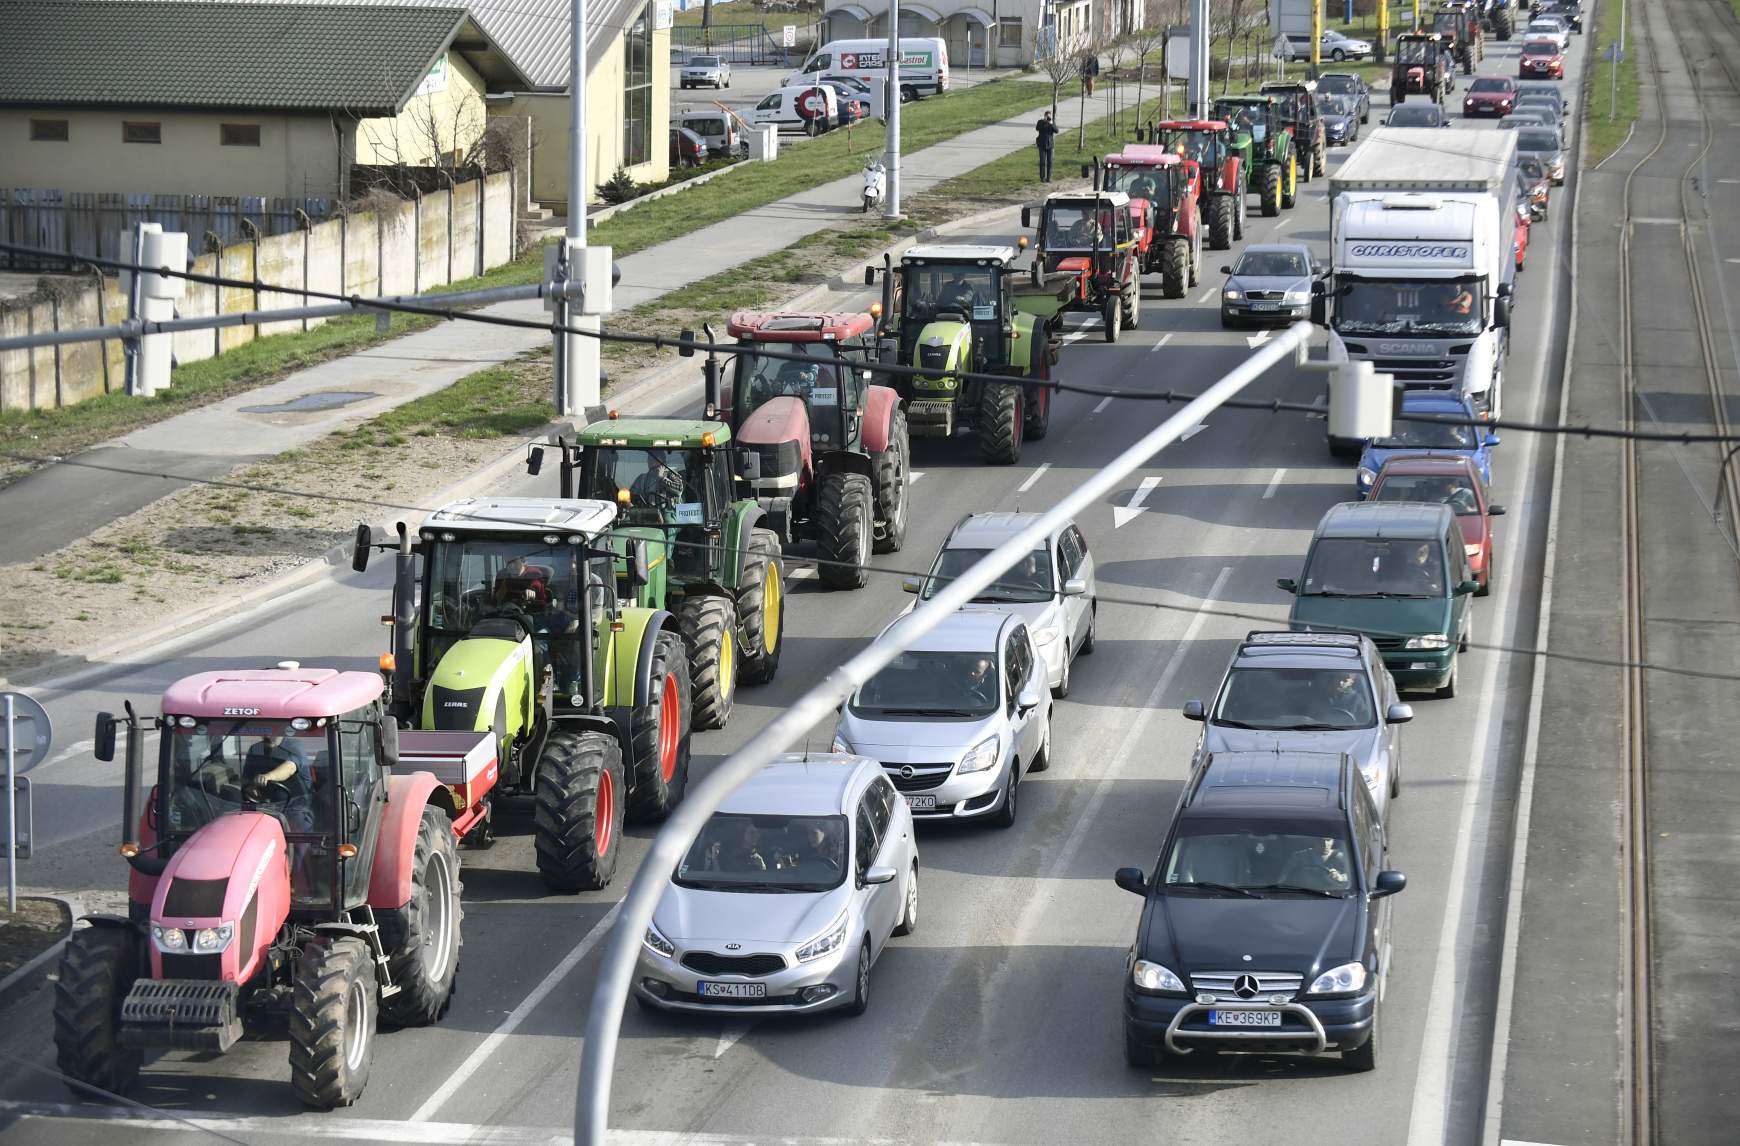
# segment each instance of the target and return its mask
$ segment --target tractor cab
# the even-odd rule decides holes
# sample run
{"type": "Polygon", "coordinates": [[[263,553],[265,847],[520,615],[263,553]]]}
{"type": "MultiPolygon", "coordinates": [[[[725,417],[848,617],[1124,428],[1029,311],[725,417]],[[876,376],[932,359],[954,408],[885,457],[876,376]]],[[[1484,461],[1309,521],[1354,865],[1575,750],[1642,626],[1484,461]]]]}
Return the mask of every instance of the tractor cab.
{"type": "Polygon", "coordinates": [[[1224,120],[1201,120],[1187,121],[1175,120],[1155,124],[1153,144],[1184,159],[1194,161],[1203,169],[1210,172],[1218,171],[1230,152],[1231,142],[1229,125],[1224,120]]]}
{"type": "Polygon", "coordinates": [[[1108,269],[1097,265],[1131,248],[1135,241],[1128,208],[1130,195],[1123,191],[1067,192],[1048,196],[1042,205],[1038,228],[1038,249],[1046,272],[1085,270],[1091,261],[1096,271],[1108,269]]]}
{"type": "Polygon", "coordinates": [[[1011,266],[1016,256],[1015,248],[992,246],[936,246],[909,250],[899,266],[895,289],[898,318],[899,360],[919,366],[941,366],[956,342],[955,331],[970,332],[970,362],[957,363],[953,368],[992,371],[1004,364],[1013,311],[1011,266]]]}
{"type": "Polygon", "coordinates": [[[1439,102],[1449,89],[1454,42],[1452,38],[1436,32],[1411,32],[1398,37],[1392,73],[1392,101],[1409,94],[1427,94],[1439,102]]]}
{"type": "Polygon", "coordinates": [[[1185,158],[1173,150],[1155,145],[1126,145],[1122,154],[1107,156],[1103,161],[1102,189],[1106,191],[1126,193],[1132,200],[1145,200],[1152,208],[1152,216],[1161,231],[1170,229],[1167,222],[1189,198],[1196,185],[1200,168],[1194,160],[1185,158]]]}
{"type": "Polygon", "coordinates": [[[1270,147],[1271,140],[1283,130],[1276,99],[1266,96],[1248,97],[1223,97],[1215,101],[1213,111],[1216,120],[1226,123],[1235,137],[1242,135],[1247,137],[1259,154],[1270,147]]]}
{"type": "Polygon", "coordinates": [[[874,318],[867,313],[807,314],[740,312],[731,317],[726,332],[738,342],[728,396],[721,398],[721,408],[729,408],[729,422],[740,434],[752,419],[779,398],[795,398],[802,405],[811,449],[825,451],[856,448],[861,437],[866,384],[864,373],[875,356],[874,318]]]}

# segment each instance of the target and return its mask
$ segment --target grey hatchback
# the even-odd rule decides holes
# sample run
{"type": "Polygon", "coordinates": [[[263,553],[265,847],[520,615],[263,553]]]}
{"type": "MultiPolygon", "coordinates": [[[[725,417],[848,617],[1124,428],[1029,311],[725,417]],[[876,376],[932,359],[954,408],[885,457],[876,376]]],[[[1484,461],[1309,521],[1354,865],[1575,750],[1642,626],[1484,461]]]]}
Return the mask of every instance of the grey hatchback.
{"type": "Polygon", "coordinates": [[[1312,283],[1318,268],[1307,245],[1293,243],[1270,243],[1249,245],[1236,264],[1221,268],[1228,277],[1223,286],[1220,314],[1222,327],[1229,328],[1252,322],[1287,322],[1306,317],[1309,313],[1312,283]]]}

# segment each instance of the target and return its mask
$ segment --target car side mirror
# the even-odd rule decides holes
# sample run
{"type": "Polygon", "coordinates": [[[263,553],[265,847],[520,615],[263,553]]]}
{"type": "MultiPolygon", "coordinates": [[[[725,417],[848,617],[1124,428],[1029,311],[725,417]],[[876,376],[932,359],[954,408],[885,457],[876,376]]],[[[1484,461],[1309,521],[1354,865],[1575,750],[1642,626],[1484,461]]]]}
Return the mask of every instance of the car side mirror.
{"type": "Polygon", "coordinates": [[[1487,512],[1489,516],[1503,516],[1506,512],[1505,506],[1497,504],[1493,504],[1488,506],[1487,512]]]}
{"type": "Polygon", "coordinates": [[[647,583],[650,577],[646,542],[639,538],[630,538],[627,543],[626,553],[627,575],[630,584],[638,587],[647,583]]]}
{"type": "Polygon", "coordinates": [[[1018,696],[1017,700],[1018,708],[1023,712],[1031,711],[1040,705],[1042,698],[1040,689],[1030,684],[1023,687],[1018,696]]]}
{"type": "Polygon", "coordinates": [[[1313,325],[1327,328],[1327,297],[1322,288],[1322,282],[1317,282],[1313,284],[1313,290],[1310,305],[1310,320],[1313,325]]]}
{"type": "Polygon", "coordinates": [[[1487,433],[1484,440],[1484,444],[1488,446],[1497,446],[1502,444],[1502,439],[1498,433],[1487,433]]]}
{"type": "Polygon", "coordinates": [[[1185,702],[1182,708],[1182,715],[1187,719],[1194,721],[1204,721],[1206,717],[1205,707],[1201,699],[1192,699],[1185,702]]]}
{"type": "Polygon", "coordinates": [[[382,765],[389,769],[397,767],[400,759],[399,730],[395,720],[390,718],[383,720],[380,729],[380,736],[382,759],[382,765]]]}
{"type": "Polygon", "coordinates": [[[1277,588],[1283,591],[1291,593],[1297,592],[1297,583],[1295,579],[1291,578],[1278,578],[1276,581],[1277,588]]]}
{"type": "Polygon", "coordinates": [[[1086,580],[1081,578],[1069,578],[1064,581],[1062,588],[1062,595],[1066,597],[1077,597],[1087,595],[1088,588],[1086,580]]]}
{"type": "Polygon", "coordinates": [[[103,762],[112,762],[115,755],[117,721],[113,714],[106,712],[99,712],[96,717],[95,724],[94,742],[92,750],[94,758],[103,762]]]}
{"type": "Polygon", "coordinates": [[[1220,271],[1224,274],[1230,275],[1234,273],[1231,265],[1223,265],[1220,271]]]}
{"type": "Polygon", "coordinates": [[[1403,703],[1396,703],[1388,706],[1386,713],[1386,724],[1399,724],[1406,723],[1412,720],[1415,714],[1410,704],[1403,703]]]}
{"type": "Polygon", "coordinates": [[[760,479],[760,456],[758,451],[752,448],[744,448],[737,451],[737,460],[738,476],[747,481],[753,482],[760,479]]]}
{"type": "Polygon", "coordinates": [[[1503,328],[1508,328],[1511,324],[1511,309],[1509,297],[1501,297],[1496,300],[1494,308],[1494,325],[1503,328]]]}
{"type": "Polygon", "coordinates": [[[917,577],[904,577],[901,583],[901,587],[903,592],[915,594],[919,593],[921,589],[921,580],[917,577]]]}
{"type": "Polygon", "coordinates": [[[864,879],[865,885],[882,885],[893,881],[898,874],[895,868],[888,866],[872,866],[866,872],[864,879]]]}
{"type": "Polygon", "coordinates": [[[1404,873],[1397,871],[1387,870],[1378,872],[1369,898],[1376,899],[1392,895],[1404,890],[1407,884],[1407,879],[1404,873]]]}
{"type": "Polygon", "coordinates": [[[1459,596],[1475,593],[1479,590],[1479,585],[1478,581],[1469,579],[1458,582],[1455,588],[1455,594],[1459,596]]]}
{"type": "Polygon", "coordinates": [[[365,523],[359,523],[356,530],[353,546],[352,569],[360,573],[366,571],[371,556],[372,534],[371,527],[365,523]]]}
{"type": "Polygon", "coordinates": [[[1020,220],[1022,229],[1032,229],[1031,210],[1031,206],[1023,206],[1021,209],[1020,220]]]}
{"type": "Polygon", "coordinates": [[[1123,867],[1116,870],[1114,874],[1114,881],[1119,888],[1140,895],[1146,895],[1148,888],[1146,876],[1142,869],[1134,867],[1123,867]]]}

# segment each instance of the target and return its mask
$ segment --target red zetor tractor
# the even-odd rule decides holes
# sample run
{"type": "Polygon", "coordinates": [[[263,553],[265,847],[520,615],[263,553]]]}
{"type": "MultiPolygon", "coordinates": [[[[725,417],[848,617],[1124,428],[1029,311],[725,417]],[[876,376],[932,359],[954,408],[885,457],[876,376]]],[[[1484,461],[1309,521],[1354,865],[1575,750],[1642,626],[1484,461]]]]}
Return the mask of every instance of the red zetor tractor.
{"type": "Polygon", "coordinates": [[[54,1018],[58,1065],[80,1091],[124,1092],[135,1082],[148,1047],[224,1053],[242,1036],[248,1021],[273,1011],[288,1014],[291,1089],[302,1102],[321,1109],[352,1104],[367,1084],[378,1014],[398,1026],[429,1025],[445,1015],[455,983],[460,945],[460,877],[456,838],[476,826],[498,765],[488,737],[471,733],[405,733],[403,740],[383,708],[384,682],[375,673],[308,669],[286,661],[276,669],[202,673],[170,686],[156,720],[98,715],[95,756],[113,760],[118,726],[126,732],[122,853],[130,864],[128,917],[93,915],[67,939],[56,984],[54,1018]],[[160,731],[156,781],[138,815],[143,722],[160,731]],[[419,769],[412,738],[440,760],[445,776],[419,769]]]}
{"type": "Polygon", "coordinates": [[[854,589],[866,584],[870,552],[895,552],[903,545],[908,516],[910,440],[906,416],[892,387],[868,384],[866,375],[876,358],[875,319],[869,313],[815,314],[738,312],[726,328],[739,347],[728,387],[720,387],[718,363],[709,363],[708,416],[728,421],[736,447],[737,476],[747,481],[767,517],[764,523],[785,541],[815,540],[823,562],[817,576],[829,588],[854,589]]]}
{"type": "Polygon", "coordinates": [[[1201,171],[1199,197],[1199,207],[1206,220],[1208,245],[1213,249],[1230,249],[1235,239],[1242,238],[1246,214],[1248,167],[1241,152],[1235,148],[1230,126],[1222,120],[1163,121],[1154,125],[1154,144],[1198,165],[1201,171]]]}
{"type": "Polygon", "coordinates": [[[1061,282],[1067,286],[1058,309],[1098,313],[1103,317],[1105,342],[1116,342],[1123,327],[1136,328],[1140,318],[1140,272],[1136,255],[1137,237],[1129,208],[1131,197],[1123,191],[1092,190],[1051,194],[1044,200],[1036,220],[1031,206],[1022,206],[1021,226],[1037,230],[1033,274],[1036,290],[1048,290],[1061,282]]]}
{"type": "Polygon", "coordinates": [[[1119,154],[1104,158],[1100,181],[1105,190],[1126,192],[1134,200],[1146,200],[1153,208],[1154,226],[1152,242],[1147,245],[1141,266],[1145,273],[1161,273],[1165,298],[1180,298],[1200,277],[1203,234],[1199,197],[1201,169],[1197,163],[1156,145],[1130,144],[1119,154]]]}

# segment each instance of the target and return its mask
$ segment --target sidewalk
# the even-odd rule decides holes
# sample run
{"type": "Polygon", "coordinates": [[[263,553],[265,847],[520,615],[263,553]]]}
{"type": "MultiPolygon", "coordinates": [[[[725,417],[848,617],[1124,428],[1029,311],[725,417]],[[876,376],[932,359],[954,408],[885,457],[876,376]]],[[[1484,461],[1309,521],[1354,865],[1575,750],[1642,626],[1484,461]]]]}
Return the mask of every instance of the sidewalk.
{"type": "MultiPolygon", "coordinates": [[[[303,370],[270,385],[160,422],[80,455],[80,461],[110,467],[211,478],[310,443],[334,431],[446,387],[484,366],[505,361],[548,342],[544,332],[454,321],[303,370]]],[[[860,178],[854,174],[617,260],[623,277],[614,304],[624,310],[733,268],[859,213],[860,178]]],[[[82,466],[54,465],[35,472],[0,493],[5,528],[0,530],[0,565],[34,561],[188,484],[172,480],[151,480],[82,466]]],[[[1036,110],[902,157],[902,195],[912,195],[1033,144],[1036,110]]],[[[540,301],[521,301],[483,308],[482,314],[548,321],[540,301]]],[[[1072,127],[1079,112],[1080,94],[1059,103],[1060,121],[1072,127]]],[[[1090,120],[1104,114],[1105,103],[1097,98],[1087,105],[1090,120]]]]}

